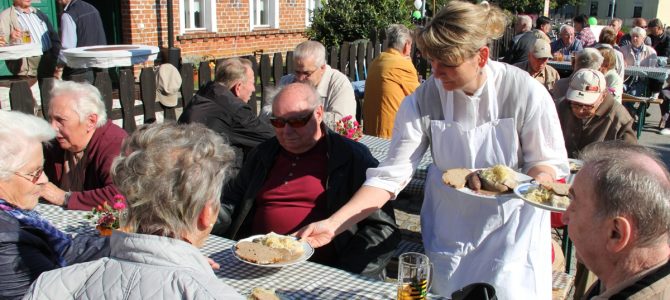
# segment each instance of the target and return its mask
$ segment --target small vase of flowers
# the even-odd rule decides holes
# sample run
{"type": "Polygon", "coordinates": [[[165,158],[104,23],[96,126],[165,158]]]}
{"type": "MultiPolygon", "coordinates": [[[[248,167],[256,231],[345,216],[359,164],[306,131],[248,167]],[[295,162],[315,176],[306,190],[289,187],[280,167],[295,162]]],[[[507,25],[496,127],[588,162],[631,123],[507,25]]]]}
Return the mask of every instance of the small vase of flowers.
{"type": "Polygon", "coordinates": [[[363,137],[362,126],[350,115],[344,117],[340,120],[336,122],[336,132],[343,136],[356,141],[360,140],[363,137]]]}
{"type": "Polygon", "coordinates": [[[118,194],[114,196],[114,201],[112,205],[107,202],[92,209],[90,213],[86,215],[86,218],[92,221],[101,236],[109,236],[112,234],[112,230],[120,228],[120,219],[126,207],[124,196],[118,194]]]}

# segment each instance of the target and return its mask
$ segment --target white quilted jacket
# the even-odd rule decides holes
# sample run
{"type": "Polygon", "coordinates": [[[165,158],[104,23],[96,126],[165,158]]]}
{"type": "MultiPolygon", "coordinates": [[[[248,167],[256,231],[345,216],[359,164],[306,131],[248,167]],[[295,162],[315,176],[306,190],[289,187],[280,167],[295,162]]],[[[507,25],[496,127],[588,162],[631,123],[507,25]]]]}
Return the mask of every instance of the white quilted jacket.
{"type": "Polygon", "coordinates": [[[111,299],[245,299],[232,288],[216,277],[207,261],[197,248],[183,241],[171,238],[140,234],[131,234],[115,231],[110,240],[111,252],[110,257],[90,262],[77,264],[43,273],[32,285],[24,299],[92,299],[96,300],[111,299]]]}

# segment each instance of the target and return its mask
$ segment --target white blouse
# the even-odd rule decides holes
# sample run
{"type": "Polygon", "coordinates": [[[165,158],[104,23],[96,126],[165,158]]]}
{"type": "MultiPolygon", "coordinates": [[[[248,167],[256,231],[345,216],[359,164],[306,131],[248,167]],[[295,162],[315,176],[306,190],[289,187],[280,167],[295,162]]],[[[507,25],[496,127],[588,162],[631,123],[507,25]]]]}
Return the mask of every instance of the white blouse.
{"type": "MultiPolygon", "coordinates": [[[[514,69],[499,62],[489,61],[484,69],[487,74],[487,82],[470,97],[460,90],[454,91],[454,122],[459,123],[465,131],[491,121],[488,105],[498,105],[499,118],[515,118],[520,146],[519,165],[525,173],[534,165],[546,165],[554,168],[558,178],[565,176],[569,173],[566,151],[560,124],[554,103],[550,95],[544,87],[525,72],[521,74],[507,74],[514,69]],[[502,98],[499,94],[498,99],[488,99],[487,88],[512,89],[508,97],[502,98]],[[511,87],[509,80],[505,80],[505,76],[527,76],[526,85],[511,87]]],[[[387,157],[378,167],[368,169],[365,185],[381,188],[392,193],[396,196],[409,182],[425,151],[429,149],[429,140],[423,126],[420,116],[415,92],[404,99],[396,116],[392,138],[387,157]]],[[[440,94],[447,95],[439,81],[432,76],[421,85],[434,84],[440,90],[440,94]]],[[[445,108],[446,99],[441,96],[442,107],[445,108]]],[[[435,149],[437,154],[440,149],[435,149]]]]}

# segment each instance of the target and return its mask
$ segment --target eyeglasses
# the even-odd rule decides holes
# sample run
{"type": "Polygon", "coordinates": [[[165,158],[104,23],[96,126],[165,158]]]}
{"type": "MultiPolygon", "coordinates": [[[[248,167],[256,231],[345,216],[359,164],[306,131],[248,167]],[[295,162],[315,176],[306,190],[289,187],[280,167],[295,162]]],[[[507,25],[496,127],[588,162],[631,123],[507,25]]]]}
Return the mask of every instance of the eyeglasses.
{"type": "Polygon", "coordinates": [[[311,71],[294,71],[296,77],[300,76],[311,77],[319,68],[316,69],[311,71]]]}
{"type": "Polygon", "coordinates": [[[595,108],[595,105],[587,105],[572,101],[570,103],[572,109],[579,110],[591,110],[595,108]]]}
{"type": "Polygon", "coordinates": [[[276,117],[272,117],[269,119],[272,126],[276,128],[284,128],[286,124],[293,128],[299,128],[303,127],[311,120],[314,110],[312,110],[309,114],[305,115],[305,116],[287,119],[276,117]]]}
{"type": "Polygon", "coordinates": [[[41,177],[44,171],[42,167],[40,167],[40,168],[30,173],[25,173],[14,172],[14,174],[29,181],[33,184],[35,184],[41,177]]]}

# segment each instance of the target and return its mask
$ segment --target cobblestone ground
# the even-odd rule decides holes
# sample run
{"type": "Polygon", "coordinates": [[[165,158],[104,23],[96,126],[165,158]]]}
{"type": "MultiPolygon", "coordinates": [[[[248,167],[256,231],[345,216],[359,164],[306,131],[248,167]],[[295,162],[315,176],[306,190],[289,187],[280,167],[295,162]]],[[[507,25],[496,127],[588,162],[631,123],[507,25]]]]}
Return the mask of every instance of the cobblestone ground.
{"type": "Polygon", "coordinates": [[[401,193],[397,199],[393,201],[393,204],[395,211],[396,222],[401,230],[403,239],[413,242],[421,243],[421,233],[420,220],[419,216],[423,197],[420,195],[408,195],[401,193]]]}

